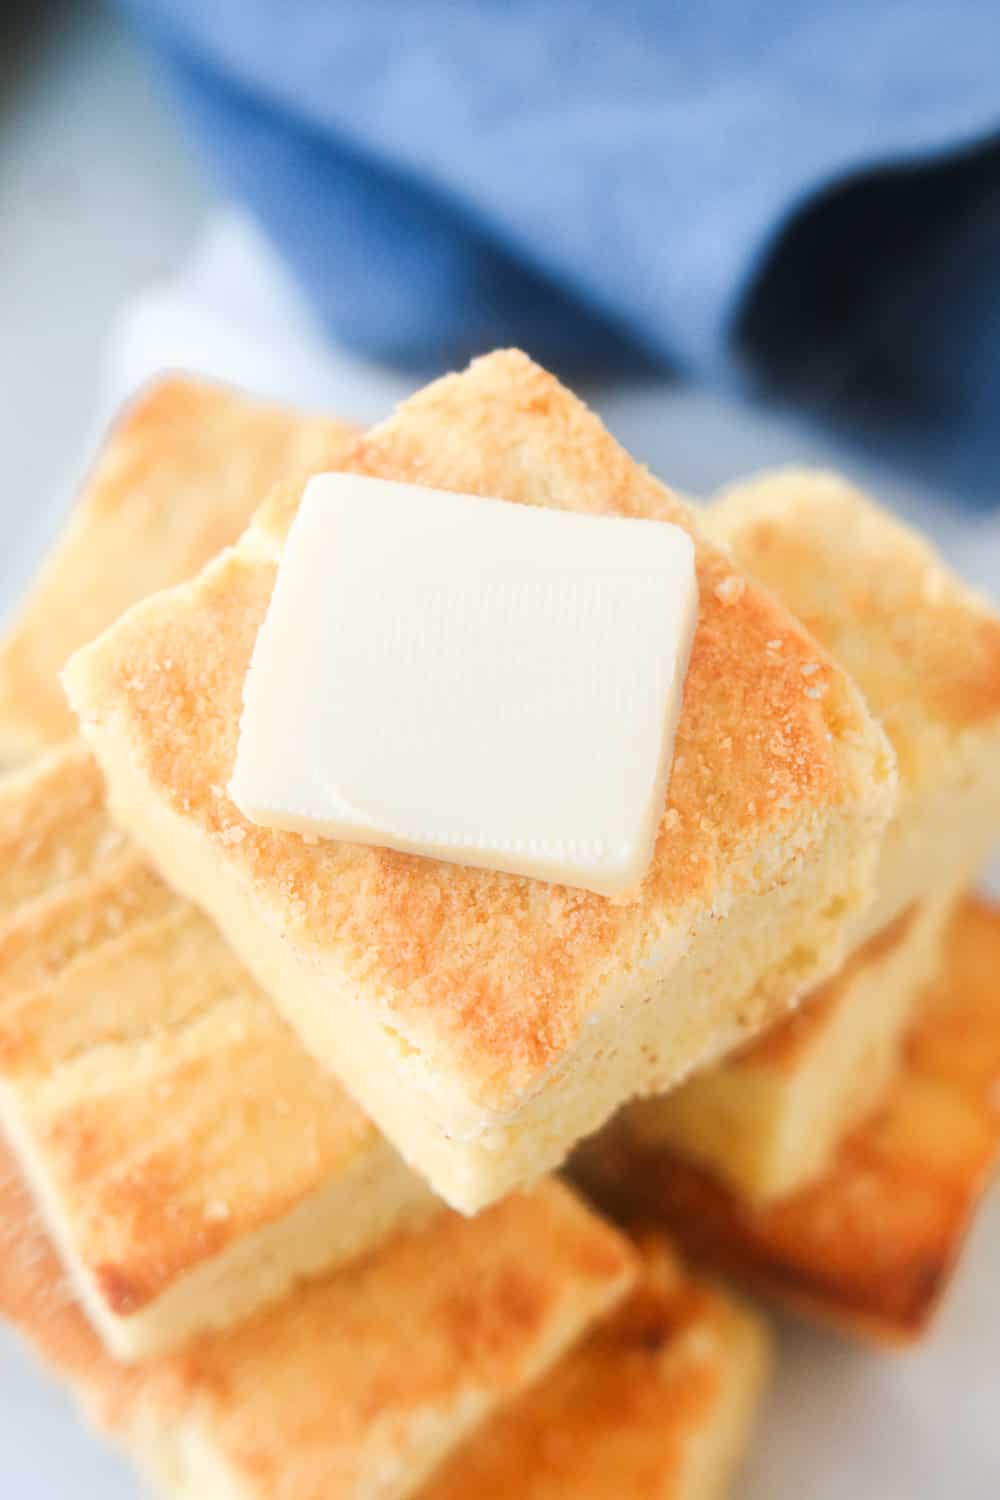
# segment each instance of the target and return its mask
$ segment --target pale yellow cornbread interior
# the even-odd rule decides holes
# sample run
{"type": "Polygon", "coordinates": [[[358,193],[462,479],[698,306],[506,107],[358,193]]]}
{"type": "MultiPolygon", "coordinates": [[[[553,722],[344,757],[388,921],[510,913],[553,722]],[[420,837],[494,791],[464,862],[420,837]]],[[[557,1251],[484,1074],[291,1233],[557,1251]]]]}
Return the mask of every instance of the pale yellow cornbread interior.
{"type": "Polygon", "coordinates": [[[198,380],[172,375],[152,382],[128,407],[111,430],[58,541],[42,565],[17,614],[0,639],[0,768],[21,762],[75,733],[75,725],[58,682],[58,673],[71,652],[93,638],[138,598],[191,576],[223,546],[236,539],[269,486],[282,478],[335,466],[351,441],[351,428],[326,418],[298,413],[198,380]]]}
{"type": "Polygon", "coordinates": [[[630,1111],[630,1128],[644,1144],[671,1146],[711,1169],[752,1203],[772,1200],[794,1191],[823,1173],[844,1134],[878,1105],[898,1065],[903,1037],[917,1010],[922,993],[940,966],[944,934],[961,892],[950,888],[926,899],[856,951],[841,970],[774,1029],[664,1096],[635,1104],[630,1111]]]}
{"type": "Polygon", "coordinates": [[[946,744],[943,738],[931,758],[937,767],[937,777],[929,776],[902,799],[902,809],[887,829],[878,875],[877,894],[866,919],[862,921],[858,936],[860,941],[882,930],[915,899],[945,879],[954,882],[979,875],[1000,838],[1000,719],[980,729],[971,729],[946,744]]]}
{"type": "Polygon", "coordinates": [[[1000,907],[966,895],[948,927],[942,965],[925,994],[906,1037],[901,1062],[877,1108],[845,1135],[822,1174],[800,1189],[765,1204],[751,1204],[713,1172],[664,1146],[643,1144],[630,1133],[628,1113],[577,1152],[573,1172],[597,1201],[633,1226],[652,1225],[669,1231],[692,1259],[855,1336],[899,1343],[924,1335],[947,1287],[976,1211],[995,1178],[1000,1152],[1000,907]]]}
{"type": "MultiPolygon", "coordinates": [[[[185,820],[176,820],[172,838],[153,835],[166,877],[212,911],[227,941],[249,958],[252,971],[317,1057],[338,1056],[338,1070],[367,1114],[377,1118],[417,1171],[429,1173],[438,1194],[467,1212],[518,1185],[542,1176],[541,1162],[558,1157],[561,1142],[591,1133],[630,1087],[656,1094],[677,1053],[709,1064],[764,1028],[781,1010],[784,996],[809,990],[814,976],[833,967],[843,931],[839,900],[828,913],[821,910],[822,893],[843,887],[855,851],[844,841],[829,839],[821,854],[792,861],[792,875],[777,868],[765,897],[752,889],[724,903],[726,921],[710,920],[674,971],[674,983],[666,993],[648,974],[652,964],[623,973],[603,1015],[594,1021],[562,1075],[509,1123],[461,1140],[448,1135],[422,1109],[424,1093],[408,1095],[399,1090],[396,1077],[407,1070],[407,1049],[359,1004],[317,1036],[314,1028],[334,1017],[313,1004],[314,990],[286,942],[256,921],[253,912],[213,877],[212,863],[199,862],[207,847],[185,820]],[[724,985],[744,998],[724,1027],[704,1009],[703,996],[724,985]],[[634,1005],[639,982],[638,1005],[630,1028],[623,1025],[621,1012],[630,998],[634,1005]],[[391,1072],[378,1058],[388,1050],[395,1066],[391,1072]]],[[[128,765],[115,780],[115,816],[135,827],[139,822],[118,799],[127,792],[128,765]]],[[[855,907],[864,899],[857,887],[845,898],[855,907]]],[[[863,860],[855,878],[861,887],[870,865],[863,860]]]]}
{"type": "Polygon", "coordinates": [[[205,917],[164,885],[126,841],[105,839],[94,823],[101,778],[85,749],[69,747],[0,786],[0,828],[6,854],[7,898],[0,912],[0,1116],[89,1317],[117,1358],[140,1360],[178,1346],[206,1328],[227,1326],[283,1295],[300,1279],[342,1263],[382,1240],[398,1225],[423,1221],[440,1207],[423,1180],[412,1173],[330,1075],[318,1069],[205,917]],[[29,898],[19,905],[13,873],[23,852],[29,898]]]}
{"type": "MultiPolygon", "coordinates": [[[[893,757],[854,688],[785,610],[696,537],[701,608],[678,731],[669,796],[650,873],[637,900],[625,906],[567,888],[371,849],[261,830],[240,817],[224,792],[232,770],[242,680],[273,583],[281,540],[302,488],[289,487],[237,549],[210,566],[196,583],[139,605],[67,669],[67,687],[106,772],[114,813],[149,850],[172,882],[207,909],[319,1059],[338,1074],[399,1148],[453,1204],[469,1212],[561,1160],[571,1145],[631,1094],[661,1090],[777,1018],[839,963],[848,926],[869,898],[877,845],[894,799],[893,757]]],[[[358,472],[523,502],[692,523],[685,509],[622,452],[585,408],[522,355],[491,356],[422,392],[356,446],[346,465],[358,472]]]]}
{"type": "Polygon", "coordinates": [[[308,1285],[237,1328],[202,1338],[190,1351],[127,1369],[112,1362],[76,1306],[9,1158],[0,1159],[0,1311],[48,1366],[69,1383],[91,1419],[126,1448],[174,1494],[244,1500],[404,1500],[476,1425],[527,1389],[627,1293],[636,1273],[635,1257],[627,1242],[583,1206],[566,1187],[550,1182],[508,1199],[473,1221],[444,1211],[420,1231],[400,1233],[368,1257],[308,1285]]]}
{"type": "Polygon", "coordinates": [[[900,780],[899,803],[884,842],[874,903],[860,929],[859,940],[878,932],[931,890],[975,874],[1000,836],[1000,621],[994,608],[951,571],[926,538],[911,529],[841,477],[831,472],[791,469],[765,473],[732,486],[700,514],[708,535],[727,547],[747,571],[773,590],[858,684],[897,752],[900,780]]]}
{"type": "Polygon", "coordinates": [[[421,1493],[421,1500],[675,1500],[722,1500],[744,1451],[769,1364],[769,1341],[762,1320],[710,1283],[690,1277],[662,1238],[650,1236],[644,1243],[641,1276],[628,1299],[540,1382],[466,1442],[421,1493]]]}

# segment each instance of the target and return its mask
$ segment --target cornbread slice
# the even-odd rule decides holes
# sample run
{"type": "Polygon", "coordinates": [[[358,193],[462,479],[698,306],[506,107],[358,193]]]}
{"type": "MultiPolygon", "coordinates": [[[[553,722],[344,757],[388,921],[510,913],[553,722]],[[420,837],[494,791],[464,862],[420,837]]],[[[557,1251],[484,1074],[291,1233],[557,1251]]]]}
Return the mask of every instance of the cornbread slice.
{"type": "Polygon", "coordinates": [[[298,1290],[293,1296],[234,1330],[205,1336],[189,1351],[132,1370],[111,1361],[77,1306],[9,1156],[0,1156],[0,1312],[75,1392],[92,1420],[125,1446],[169,1494],[189,1500],[396,1500],[414,1493],[438,1463],[499,1405],[517,1397],[627,1292],[636,1269],[629,1245],[585,1208],[568,1189],[551,1181],[509,1198],[472,1221],[444,1210],[423,1231],[402,1233],[366,1259],[298,1290]]]}
{"type": "Polygon", "coordinates": [[[840,971],[787,1018],[755,1041],[662,1097],[632,1105],[630,1127],[635,1138],[650,1146],[668,1145],[709,1167],[746,1199],[760,1203],[787,1195],[823,1173],[845,1132],[877,1106],[897,1068],[906,1030],[922,993],[940,966],[945,931],[961,892],[950,887],[915,906],[862,946],[840,971]]]}
{"type": "MultiPolygon", "coordinates": [[[[695,536],[701,605],[676,742],[670,789],[652,864],[638,896],[627,903],[509,875],[256,827],[241,817],[225,792],[232,772],[244,675],[275,579],[282,541],[302,490],[299,484],[280,493],[236,549],[223,554],[197,581],[141,604],[69,665],[64,681],[106,773],[114,814],[153,855],[169,880],[206,909],[318,1058],[336,1072],[386,1134],[451,1204],[471,1212],[542,1172],[631,1095],[660,1091],[769,1024],[841,961],[845,930],[870,896],[877,846],[896,792],[892,753],[855,688],[775,598],[746,581],[726,558],[695,536]]],[[[670,520],[692,530],[688,511],[622,451],[579,402],[521,354],[501,352],[428,387],[356,446],[346,467],[352,471],[519,502],[670,520]]]]}
{"type": "Polygon", "coordinates": [[[834,473],[792,470],[766,474],[730,489],[701,516],[706,530],[788,605],[857,682],[893,744],[899,764],[900,802],[882,849],[875,903],[854,935],[865,947],[845,970],[760,1041],[719,1067],[705,1070],[677,1091],[636,1106],[634,1131],[648,1142],[671,1145],[716,1172],[751,1201],[769,1200],[796,1190],[824,1170],[842,1134],[876,1103],[891,1073],[945,917],[949,889],[957,895],[975,875],[1000,833],[1000,619],[944,566],[927,543],[834,473]],[[909,921],[909,940],[889,950],[882,941],[909,921]],[[919,925],[912,913],[931,891],[938,894],[919,925]]]}
{"type": "Polygon", "coordinates": [[[769,1362],[769,1342],[763,1321],[708,1282],[688,1277],[662,1237],[646,1238],[639,1283],[625,1303],[535,1387],[476,1434],[447,1463],[422,1494],[422,1500],[594,1500],[710,1500],[722,1496],[744,1451],[769,1362]]]}
{"type": "Polygon", "coordinates": [[[912,1341],[925,1331],[953,1270],[973,1216],[1000,1158],[1000,907],[968,897],[950,926],[943,965],[908,1038],[903,1064],[879,1111],[847,1136],[825,1173],[807,1188],[756,1211],[709,1172],[680,1157],[632,1142],[622,1121],[582,1150],[576,1164],[577,1176],[599,1200],[635,1223],[655,1223],[669,1228],[695,1260],[712,1266],[812,1315],[859,1336],[897,1342],[912,1341]]]}
{"type": "Polygon", "coordinates": [[[350,428],[324,418],[306,416],[199,381],[174,376],[154,382],[139,395],[114,426],[57,545],[39,571],[17,617],[0,641],[0,766],[14,764],[73,734],[75,725],[58,682],[58,673],[72,651],[94,637],[138,598],[189,577],[243,530],[264,493],[279,479],[335,467],[349,442],[350,428]]]}
{"type": "Polygon", "coordinates": [[[883,844],[875,903],[865,916],[862,937],[880,931],[930,891],[971,877],[1000,837],[1000,616],[949,569],[927,541],[837,475],[823,471],[791,470],[769,473],[729,489],[701,515],[707,534],[727,547],[747,571],[773,590],[858,684],[896,750],[900,781],[898,807],[883,844]]]}
{"type": "Polygon", "coordinates": [[[440,1206],[330,1075],[316,1065],[204,916],[165,886],[135,849],[114,833],[101,809],[102,782],[89,752],[68,746],[0,783],[0,1114],[87,1313],[115,1356],[136,1360],[176,1347],[206,1327],[224,1327],[286,1293],[295,1280],[337,1266],[384,1239],[397,1225],[428,1219],[440,1206]]]}

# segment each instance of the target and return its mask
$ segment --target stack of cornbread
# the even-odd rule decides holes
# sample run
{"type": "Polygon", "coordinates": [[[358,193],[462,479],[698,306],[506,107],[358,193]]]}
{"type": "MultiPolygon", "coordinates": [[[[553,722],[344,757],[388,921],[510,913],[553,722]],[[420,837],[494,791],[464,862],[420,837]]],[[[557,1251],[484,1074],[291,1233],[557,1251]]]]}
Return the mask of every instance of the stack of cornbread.
{"type": "Polygon", "coordinates": [[[853,930],[847,962],[779,1025],[665,1096],[637,1102],[578,1155],[579,1178],[634,1223],[648,1217],[671,1228],[694,1257],[838,1325],[907,1341],[925,1329],[1000,1153],[1000,990],[1000,914],[970,890],[1000,834],[1000,623],[986,603],[961,584],[924,541],[833,474],[787,470],[728,489],[701,516],[705,531],[783,600],[858,683],[894,745],[899,773],[898,804],[883,843],[873,905],[853,930]]]}
{"type": "Polygon", "coordinates": [[[112,435],[68,530],[0,652],[0,750],[26,764],[0,781],[0,1310],[169,1496],[252,1500],[490,1496],[720,1496],[746,1443],[768,1356],[761,1318],[691,1268],[700,1260],[845,1321],[908,1332],[921,1325],[984,1184],[999,1139],[1000,1013],[989,992],[1000,921],[964,893],[1000,826],[1000,624],[908,533],[834,479],[800,474],[761,480],[695,517],[623,452],[582,405],[522,355],[502,353],[427,388],[367,435],[182,380],[164,382],[139,400],[112,435]],[[699,607],[667,792],[648,873],[627,901],[510,874],[259,826],[229,796],[245,675],[308,475],[336,471],[560,510],[672,522],[694,537],[699,607]],[[572,1172],[625,1226],[617,1229],[552,1176],[573,1153],[572,1172]],[[76,721],[58,696],[56,669],[79,646],[63,676],[76,721]]]}

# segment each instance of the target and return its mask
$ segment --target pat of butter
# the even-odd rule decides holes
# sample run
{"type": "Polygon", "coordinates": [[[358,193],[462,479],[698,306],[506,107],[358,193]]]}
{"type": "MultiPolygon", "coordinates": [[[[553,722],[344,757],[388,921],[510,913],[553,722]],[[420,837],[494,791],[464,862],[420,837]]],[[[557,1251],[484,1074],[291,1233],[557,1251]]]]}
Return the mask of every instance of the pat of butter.
{"type": "Polygon", "coordinates": [[[684,530],[668,523],[593,516],[506,503],[362,477],[330,474],[311,479],[286,542],[270,606],[259,632],[246,681],[239,747],[229,793],[248,818],[267,826],[394,849],[620,895],[636,889],[648,867],[663,806],[697,605],[694,546],[684,530]]]}

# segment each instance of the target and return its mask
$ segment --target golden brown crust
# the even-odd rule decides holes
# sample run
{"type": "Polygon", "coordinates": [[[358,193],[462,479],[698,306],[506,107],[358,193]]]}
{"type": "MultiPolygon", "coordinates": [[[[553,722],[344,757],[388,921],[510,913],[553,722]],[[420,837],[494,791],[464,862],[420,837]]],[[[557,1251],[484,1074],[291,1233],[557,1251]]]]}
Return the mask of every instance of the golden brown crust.
{"type": "MultiPolygon", "coordinates": [[[[99,750],[112,734],[160,797],[211,837],[228,875],[245,886],[263,921],[277,927],[314,967],[330,957],[361,986],[382,1020],[411,1046],[437,1056],[472,1098],[498,1110],[516,1107],[577,1042],[608,973],[636,965],[654,942],[688,931],[727,887],[738,854],[776,843],[790,862],[844,805],[884,805],[889,800],[887,750],[854,688],[772,596],[746,582],[720,553],[699,542],[700,615],[677,738],[670,794],[651,869],[636,900],[624,906],[575,890],[358,846],[304,843],[298,836],[259,829],[243,819],[225,794],[235,750],[242,681],[274,579],[273,549],[295,506],[294,489],[278,496],[240,549],[213,564],[192,588],[153,599],[72,664],[66,681],[99,750]]],[[[687,511],[623,452],[584,406],[521,354],[490,355],[415,396],[388,423],[358,441],[345,468],[530,503],[666,518],[690,527],[687,511]]]]}
{"type": "Polygon", "coordinates": [[[746,1439],[746,1424],[767,1367],[764,1327],[710,1283],[689,1277],[662,1237],[648,1237],[644,1245],[641,1280],[627,1301],[539,1384],[469,1440],[429,1485],[423,1500],[562,1500],[570,1495],[576,1500],[682,1500],[696,1491],[685,1483],[692,1466],[692,1449],[706,1450],[716,1483],[710,1493],[719,1494],[746,1439]],[[731,1423],[727,1409],[736,1397],[744,1409],[731,1423]]]}
{"type": "Polygon", "coordinates": [[[6,861],[0,879],[12,900],[21,876],[28,899],[0,915],[0,1092],[48,1192],[59,1204],[71,1255],[94,1277],[106,1306],[119,1315],[132,1315],[175,1284],[183,1274],[296,1208],[379,1142],[374,1128],[333,1077],[313,1062],[206,918],[167,888],[137,851],[114,833],[101,804],[101,782],[90,754],[70,746],[0,786],[0,837],[6,861]]]}
{"type": "Polygon", "coordinates": [[[0,779],[0,927],[15,908],[21,908],[59,882],[65,882],[115,856],[124,844],[123,837],[111,827],[105,810],[103,781],[92,754],[81,744],[68,753],[55,752],[29,770],[10,774],[0,779]],[[72,827],[72,839],[66,839],[67,827],[72,827]]]}
{"type": "Polygon", "coordinates": [[[1000,722],[1000,617],[949,569],[928,542],[839,476],[825,471],[785,470],[762,475],[729,488],[703,515],[709,535],[729,546],[747,570],[775,591],[858,683],[894,743],[904,782],[934,769],[942,745],[934,730],[953,734],[1000,722]]]}
{"type": "Polygon", "coordinates": [[[110,1359],[77,1304],[55,1251],[46,1236],[35,1207],[4,1141],[0,1138],[0,1316],[27,1339],[40,1359],[74,1387],[92,1421],[112,1428],[123,1420],[141,1378],[110,1359]]]}
{"type": "Polygon", "coordinates": [[[767,1208],[752,1210],[710,1174],[664,1151],[644,1150],[615,1128],[579,1155],[578,1176],[598,1199],[633,1223],[657,1223],[671,1230],[693,1259],[715,1267],[849,1331],[895,1341],[912,1340],[925,1330],[949,1277],[973,1215],[1000,1157],[1000,991],[1000,908],[969,897],[951,926],[943,969],[910,1036],[901,1072],[878,1113],[849,1135],[826,1174],[809,1186],[767,1208]]]}
{"type": "Polygon", "coordinates": [[[72,1303],[54,1256],[8,1156],[0,1149],[0,1311],[58,1374],[69,1380],[93,1417],[139,1451],[152,1432],[165,1441],[190,1431],[248,1500],[324,1500],[360,1492],[363,1479],[396,1463],[404,1474],[424,1461],[423,1444],[441,1441],[433,1422],[461,1431],[463,1399],[474,1393],[483,1412],[516,1394],[566,1344],[625,1294],[635,1268],[628,1244],[582,1206],[567,1189],[549,1181],[528,1194],[515,1194],[472,1221],[444,1211],[421,1233],[402,1234],[364,1261],[317,1282],[235,1330],[207,1336],[185,1354],[162,1359],[129,1374],[109,1359],[72,1303]]]}
{"type": "MultiPolygon", "coordinates": [[[[21,1122],[73,1228],[75,1253],[92,1273],[109,1308],[123,1317],[137,1312],[194,1268],[266,1225],[275,1222],[320,1189],[374,1139],[374,1129],[331,1076],[319,1070],[234,960],[224,959],[231,973],[204,975],[223,945],[207,924],[192,916],[189,936],[195,948],[194,1009],[171,1029],[146,1014],[122,1042],[104,1040],[66,1060],[43,1082],[21,1085],[21,1122]]],[[[136,958],[116,944],[104,954],[97,978],[109,988],[135,979],[136,958]]],[[[174,955],[174,977],[184,979],[174,955]]]]}
{"type": "Polygon", "coordinates": [[[156,918],[167,915],[181,904],[181,898],[172,893],[134,847],[125,844],[119,854],[94,874],[84,873],[14,912],[0,930],[0,1004],[7,1004],[58,977],[77,957],[156,918]]]}
{"type": "Polygon", "coordinates": [[[56,548],[43,565],[14,624],[0,644],[0,763],[17,761],[72,734],[74,727],[57,676],[71,651],[97,635],[138,598],[190,577],[224,546],[235,540],[271,486],[284,476],[299,476],[336,466],[352,434],[345,424],[297,413],[200,381],[174,375],[152,383],[130,404],[111,431],[56,548]]]}

